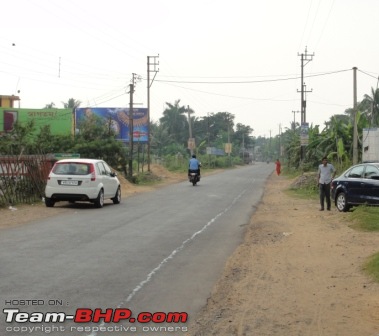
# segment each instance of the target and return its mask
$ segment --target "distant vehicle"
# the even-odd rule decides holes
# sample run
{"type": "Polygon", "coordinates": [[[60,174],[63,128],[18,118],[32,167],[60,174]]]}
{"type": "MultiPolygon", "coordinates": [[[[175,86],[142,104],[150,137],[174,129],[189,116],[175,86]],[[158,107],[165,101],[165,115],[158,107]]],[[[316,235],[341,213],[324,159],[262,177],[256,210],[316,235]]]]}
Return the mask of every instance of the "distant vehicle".
{"type": "Polygon", "coordinates": [[[45,190],[45,205],[52,208],[56,202],[63,201],[75,202],[78,201],[84,201],[93,203],[96,208],[102,208],[104,204],[104,199],[111,199],[115,205],[121,203],[121,191],[120,182],[117,177],[117,175],[109,166],[105,161],[93,159],[65,159],[56,162],[48,176],[47,183],[45,190]]]}
{"type": "Polygon", "coordinates": [[[197,182],[201,181],[200,180],[200,179],[199,175],[197,171],[191,170],[189,174],[189,182],[193,184],[193,186],[196,186],[197,182]]]}
{"type": "Polygon", "coordinates": [[[365,204],[370,205],[379,205],[379,163],[364,163],[355,165],[346,170],[342,175],[332,181],[331,188],[331,192],[332,198],[338,210],[345,212],[349,210],[353,206],[365,204]]]}

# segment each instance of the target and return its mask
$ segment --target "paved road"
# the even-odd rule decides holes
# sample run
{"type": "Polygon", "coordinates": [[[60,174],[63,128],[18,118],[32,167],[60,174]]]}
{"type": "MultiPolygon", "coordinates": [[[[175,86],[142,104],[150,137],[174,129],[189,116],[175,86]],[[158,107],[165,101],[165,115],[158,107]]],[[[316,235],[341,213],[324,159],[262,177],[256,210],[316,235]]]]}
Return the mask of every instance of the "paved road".
{"type": "MultiPolygon", "coordinates": [[[[187,312],[190,320],[205,304],[213,285],[220,275],[227,259],[242,240],[244,229],[261,198],[265,181],[274,168],[272,164],[258,163],[253,165],[206,177],[195,188],[187,181],[124,199],[120,205],[107,204],[103,209],[95,209],[89,205],[72,205],[71,213],[37,221],[27,225],[0,231],[0,277],[1,309],[7,309],[0,320],[0,335],[57,335],[61,336],[72,335],[98,336],[103,335],[162,335],[166,334],[177,335],[185,334],[187,323],[169,324],[164,323],[144,324],[124,320],[116,325],[102,322],[95,324],[78,324],[68,320],[63,323],[40,323],[40,317],[47,312],[74,315],[78,308],[101,309],[103,313],[107,308],[121,309],[125,314],[129,308],[135,318],[142,312],[156,313],[187,312]],[[12,309],[38,314],[29,315],[36,323],[5,323],[6,318],[24,320],[26,315],[12,315],[12,309]],[[160,331],[154,332],[149,329],[159,327],[160,331]],[[168,325],[176,329],[167,329],[168,325]]],[[[165,314],[155,314],[154,319],[163,318],[165,314]]]]}

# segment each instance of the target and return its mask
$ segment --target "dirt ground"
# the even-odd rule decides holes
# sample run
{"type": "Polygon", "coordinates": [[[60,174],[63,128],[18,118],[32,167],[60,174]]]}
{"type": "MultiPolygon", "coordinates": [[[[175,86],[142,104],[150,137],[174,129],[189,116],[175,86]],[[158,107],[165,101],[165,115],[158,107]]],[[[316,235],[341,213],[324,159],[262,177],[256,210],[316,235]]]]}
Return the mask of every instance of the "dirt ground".
{"type": "Polygon", "coordinates": [[[367,257],[379,251],[379,233],[358,232],[349,227],[348,214],[340,213],[334,208],[330,211],[320,212],[318,202],[293,198],[285,192],[293,181],[273,174],[268,180],[263,198],[248,226],[244,241],[235,251],[226,264],[223,275],[215,285],[206,305],[200,315],[190,327],[190,335],[208,335],[229,336],[235,335],[258,336],[379,336],[379,285],[362,273],[361,268],[367,257]]]}
{"type": "MultiPolygon", "coordinates": [[[[267,182],[265,192],[261,202],[247,227],[244,241],[227,261],[223,274],[215,285],[202,312],[196,317],[191,318],[187,335],[196,336],[222,335],[271,336],[379,336],[379,286],[361,271],[362,265],[368,256],[379,251],[379,233],[357,232],[349,226],[348,215],[335,210],[320,212],[318,202],[293,198],[286,191],[293,180],[273,174],[267,182]]],[[[16,207],[18,210],[0,209],[0,229],[17,225],[26,225],[30,221],[55,215],[69,210],[70,205],[57,203],[54,208],[46,208],[43,204],[16,207]]],[[[153,187],[134,186],[123,180],[123,198],[138,192],[145,192],[164,185],[184,180],[183,174],[172,174],[156,166],[151,168],[154,174],[161,176],[163,182],[153,187]]]]}

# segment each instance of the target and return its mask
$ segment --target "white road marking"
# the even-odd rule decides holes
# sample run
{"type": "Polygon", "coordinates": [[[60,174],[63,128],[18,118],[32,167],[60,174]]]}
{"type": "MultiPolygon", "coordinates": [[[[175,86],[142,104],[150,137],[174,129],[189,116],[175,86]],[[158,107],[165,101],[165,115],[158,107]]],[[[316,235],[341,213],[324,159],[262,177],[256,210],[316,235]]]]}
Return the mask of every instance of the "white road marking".
{"type": "MultiPolygon", "coordinates": [[[[135,295],[148,283],[149,283],[153,276],[167,263],[174,258],[174,256],[180,252],[190,242],[194,240],[197,236],[201,234],[210,226],[220,217],[229,211],[234,205],[242,196],[248,189],[244,189],[238,196],[234,198],[230,205],[204,225],[202,229],[196,232],[189,238],[182,242],[180,246],[170,253],[170,255],[161,261],[160,264],[151,271],[144,280],[139,283],[132,291],[125,300],[118,305],[117,308],[121,308],[124,304],[130,302],[135,295]]],[[[98,332],[94,331],[87,336],[96,336],[98,332]]],[[[106,323],[102,322],[99,327],[104,326],[106,323]]]]}

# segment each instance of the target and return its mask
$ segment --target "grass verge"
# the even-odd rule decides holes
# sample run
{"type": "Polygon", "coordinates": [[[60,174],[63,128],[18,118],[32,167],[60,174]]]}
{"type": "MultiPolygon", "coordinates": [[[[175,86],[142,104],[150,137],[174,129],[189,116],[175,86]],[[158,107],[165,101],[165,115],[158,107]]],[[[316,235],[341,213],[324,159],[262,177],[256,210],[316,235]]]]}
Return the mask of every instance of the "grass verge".
{"type": "Polygon", "coordinates": [[[363,206],[354,207],[350,213],[351,221],[354,223],[350,226],[357,230],[373,232],[379,232],[379,220],[378,222],[379,214],[379,207],[373,207],[367,206],[361,205],[363,206]]]}
{"type": "Polygon", "coordinates": [[[379,253],[375,253],[377,254],[372,255],[368,260],[363,266],[363,271],[370,276],[377,282],[379,282],[379,253]]]}

